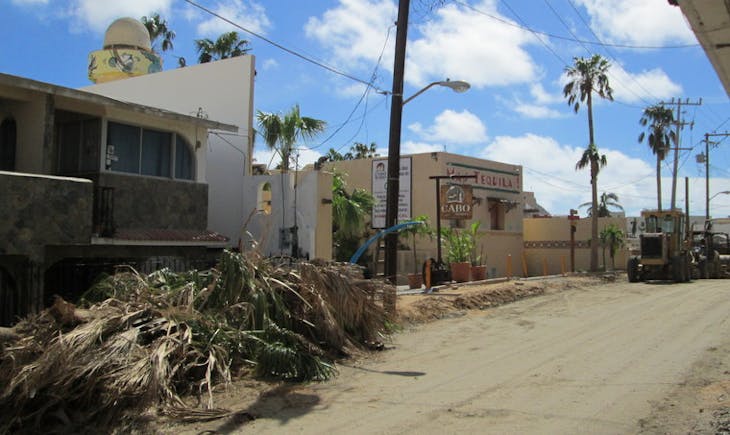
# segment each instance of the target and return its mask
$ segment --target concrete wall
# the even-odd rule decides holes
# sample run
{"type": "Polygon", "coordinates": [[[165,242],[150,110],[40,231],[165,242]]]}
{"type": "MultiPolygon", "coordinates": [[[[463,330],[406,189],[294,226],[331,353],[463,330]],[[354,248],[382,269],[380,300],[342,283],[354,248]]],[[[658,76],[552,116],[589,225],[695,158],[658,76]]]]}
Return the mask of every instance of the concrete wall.
{"type": "Polygon", "coordinates": [[[39,176],[9,172],[0,172],[0,196],[2,203],[0,214],[0,255],[26,255],[34,261],[39,261],[43,258],[45,245],[76,244],[86,244],[90,242],[92,227],[93,187],[90,180],[60,177],[39,176]]]}
{"type": "Polygon", "coordinates": [[[45,114],[46,102],[44,96],[39,94],[24,93],[20,95],[16,94],[12,97],[24,98],[24,101],[0,99],[0,121],[7,116],[11,116],[15,119],[17,127],[17,137],[15,170],[19,172],[45,174],[43,154],[45,114]]]}
{"type": "Polygon", "coordinates": [[[208,228],[225,235],[235,244],[238,240],[241,226],[246,218],[256,197],[244,196],[244,176],[251,174],[251,158],[253,150],[253,80],[255,73],[253,56],[248,55],[224,60],[169,70],[157,73],[91,86],[83,90],[108,96],[194,116],[199,114],[213,120],[239,126],[239,131],[235,134],[216,132],[209,135],[207,148],[203,148],[209,169],[205,174],[206,179],[198,180],[209,184],[208,228]]]}
{"type": "MultiPolygon", "coordinates": [[[[541,218],[530,218],[524,219],[524,233],[525,259],[529,276],[542,275],[545,266],[549,275],[560,273],[564,270],[570,272],[570,223],[566,216],[561,217],[541,218]]],[[[586,271],[590,269],[590,253],[591,223],[590,218],[581,218],[577,223],[575,237],[575,271],[586,271]]],[[[610,224],[614,224],[625,232],[626,218],[599,218],[599,232],[610,224]]],[[[616,269],[624,270],[628,259],[628,242],[625,247],[618,250],[615,259],[616,269]]],[[[599,267],[604,267],[603,247],[599,246],[599,267]]],[[[611,263],[609,251],[606,247],[605,263],[610,267],[611,263]]],[[[519,268],[523,267],[521,259],[517,264],[519,268]]]]}
{"type": "Polygon", "coordinates": [[[280,233],[283,228],[287,231],[295,224],[295,214],[298,228],[299,246],[304,257],[332,259],[331,204],[324,204],[322,199],[331,199],[332,179],[330,174],[318,171],[301,171],[297,174],[293,172],[284,174],[261,175],[246,177],[244,185],[246,197],[270,197],[270,213],[264,213],[265,205],[254,200],[246,211],[245,229],[250,235],[242,234],[243,249],[250,249],[255,241],[264,255],[283,255],[288,256],[292,254],[289,233],[286,234],[287,243],[281,244],[280,233]],[[270,190],[263,196],[261,190],[268,183],[270,190]],[[296,208],[294,201],[296,183],[296,208]]]}

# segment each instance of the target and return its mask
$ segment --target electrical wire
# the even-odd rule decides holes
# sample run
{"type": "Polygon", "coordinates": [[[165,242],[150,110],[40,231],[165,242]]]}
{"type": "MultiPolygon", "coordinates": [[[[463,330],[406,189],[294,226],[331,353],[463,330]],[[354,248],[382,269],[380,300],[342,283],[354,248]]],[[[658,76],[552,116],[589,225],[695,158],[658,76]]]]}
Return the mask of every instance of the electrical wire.
{"type": "Polygon", "coordinates": [[[379,92],[386,92],[383,90],[373,86],[371,82],[361,79],[316,60],[302,54],[294,50],[288,48],[278,43],[244,27],[237,23],[191,0],[184,0],[185,2],[211,15],[216,17],[237,28],[257,38],[262,40],[275,47],[305,61],[313,64],[331,72],[367,86],[372,87],[379,92]]]}
{"type": "Polygon", "coordinates": [[[523,21],[522,25],[516,24],[510,21],[477,9],[467,3],[457,0],[452,1],[480,14],[491,18],[506,25],[519,28],[537,34],[557,39],[585,44],[609,47],[635,49],[679,49],[699,47],[699,44],[686,44],[663,46],[635,45],[621,44],[615,44],[582,40],[575,37],[573,38],[546,32],[534,29],[528,26],[523,21]]]}

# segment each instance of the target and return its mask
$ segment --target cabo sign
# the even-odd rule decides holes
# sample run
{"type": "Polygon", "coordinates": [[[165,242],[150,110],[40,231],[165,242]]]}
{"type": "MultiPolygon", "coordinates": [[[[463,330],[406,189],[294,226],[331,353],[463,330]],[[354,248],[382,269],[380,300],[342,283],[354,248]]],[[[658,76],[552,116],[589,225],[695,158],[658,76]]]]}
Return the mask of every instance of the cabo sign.
{"type": "Polygon", "coordinates": [[[472,218],[473,203],[472,194],[472,187],[468,185],[444,185],[440,187],[440,219],[468,220],[472,218]]]}

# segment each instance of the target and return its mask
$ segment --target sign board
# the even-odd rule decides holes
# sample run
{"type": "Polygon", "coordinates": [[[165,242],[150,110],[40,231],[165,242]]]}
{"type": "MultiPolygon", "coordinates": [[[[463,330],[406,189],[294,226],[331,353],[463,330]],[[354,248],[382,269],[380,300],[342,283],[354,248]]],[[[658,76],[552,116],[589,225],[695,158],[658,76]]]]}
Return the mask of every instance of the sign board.
{"type": "Polygon", "coordinates": [[[446,185],[440,186],[440,215],[441,219],[467,220],[472,218],[473,203],[472,198],[472,187],[469,185],[446,185]]]}
{"type": "Polygon", "coordinates": [[[518,171],[501,170],[492,168],[481,167],[454,162],[446,162],[446,171],[447,175],[472,175],[476,178],[464,180],[475,188],[484,190],[518,194],[521,193],[521,178],[518,171]]]}
{"type": "MultiPolygon", "coordinates": [[[[372,191],[375,201],[372,211],[372,228],[385,228],[386,223],[387,181],[388,163],[387,159],[381,159],[372,161],[372,191]]],[[[399,182],[399,195],[397,221],[407,221],[412,217],[411,210],[411,157],[405,157],[400,159],[399,182]]]]}

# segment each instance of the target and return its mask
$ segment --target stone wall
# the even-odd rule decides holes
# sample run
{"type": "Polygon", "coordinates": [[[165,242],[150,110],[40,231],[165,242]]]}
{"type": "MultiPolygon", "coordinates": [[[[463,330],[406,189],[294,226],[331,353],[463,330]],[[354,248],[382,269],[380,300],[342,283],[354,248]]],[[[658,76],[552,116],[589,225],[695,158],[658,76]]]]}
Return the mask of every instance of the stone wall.
{"type": "Polygon", "coordinates": [[[189,229],[204,230],[207,226],[208,184],[108,173],[93,176],[99,187],[114,187],[114,223],[116,228],[135,229],[189,229]]]}
{"type": "Polygon", "coordinates": [[[45,246],[64,244],[89,244],[92,228],[93,184],[88,180],[60,177],[38,176],[20,173],[0,172],[0,255],[20,255],[27,256],[34,261],[42,260],[45,246]]]}

